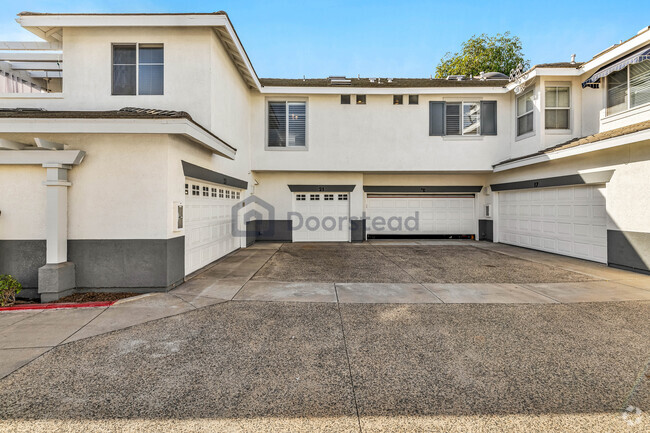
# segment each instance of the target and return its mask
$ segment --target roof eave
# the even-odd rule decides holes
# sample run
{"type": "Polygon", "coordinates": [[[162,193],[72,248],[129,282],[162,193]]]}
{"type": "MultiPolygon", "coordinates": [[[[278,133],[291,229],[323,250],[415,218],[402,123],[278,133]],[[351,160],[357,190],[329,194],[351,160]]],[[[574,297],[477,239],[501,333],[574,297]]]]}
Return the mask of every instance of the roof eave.
{"type": "Polygon", "coordinates": [[[73,118],[49,118],[27,117],[15,118],[0,118],[0,134],[141,134],[165,134],[182,136],[191,141],[196,143],[218,155],[234,161],[237,150],[217,137],[211,134],[194,122],[185,118],[142,119],[124,118],[91,118],[87,119],[73,118]]]}
{"type": "Polygon", "coordinates": [[[615,60],[638,49],[644,45],[650,43],[650,31],[646,31],[636,36],[609,51],[585,63],[580,69],[580,75],[589,73],[589,74],[615,60]]]}
{"type": "Polygon", "coordinates": [[[493,172],[499,172],[550,161],[578,155],[591,152],[607,149],[641,141],[650,140],[650,129],[601,140],[595,142],[583,144],[568,148],[532,156],[508,162],[496,164],[493,168],[493,172]]]}
{"type": "Polygon", "coordinates": [[[370,87],[359,87],[337,86],[328,87],[312,86],[302,86],[298,87],[286,86],[269,86],[267,87],[262,87],[260,91],[263,94],[353,94],[380,95],[407,94],[419,94],[423,95],[428,94],[502,94],[507,93],[506,87],[472,87],[468,86],[460,87],[388,87],[384,88],[370,87]]]}
{"type": "Polygon", "coordinates": [[[62,42],[62,29],[66,27],[212,27],[220,38],[243,79],[249,87],[260,90],[262,86],[251,62],[227,14],[222,12],[210,14],[108,14],[70,15],[62,14],[58,15],[20,14],[16,20],[22,27],[39,37],[50,42],[62,42]]]}

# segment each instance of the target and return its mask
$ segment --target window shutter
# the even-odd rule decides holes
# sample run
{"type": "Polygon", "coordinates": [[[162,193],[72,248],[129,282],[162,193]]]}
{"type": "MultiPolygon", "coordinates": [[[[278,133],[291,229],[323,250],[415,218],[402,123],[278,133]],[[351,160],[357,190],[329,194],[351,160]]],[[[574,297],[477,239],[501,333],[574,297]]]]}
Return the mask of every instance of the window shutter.
{"type": "Polygon", "coordinates": [[[497,135],[497,105],[496,101],[481,101],[481,107],[480,111],[481,115],[481,135],[497,135]]]}
{"type": "Polygon", "coordinates": [[[444,135],[444,122],[445,102],[441,101],[431,101],[430,104],[429,127],[429,136],[440,136],[444,135]]]}

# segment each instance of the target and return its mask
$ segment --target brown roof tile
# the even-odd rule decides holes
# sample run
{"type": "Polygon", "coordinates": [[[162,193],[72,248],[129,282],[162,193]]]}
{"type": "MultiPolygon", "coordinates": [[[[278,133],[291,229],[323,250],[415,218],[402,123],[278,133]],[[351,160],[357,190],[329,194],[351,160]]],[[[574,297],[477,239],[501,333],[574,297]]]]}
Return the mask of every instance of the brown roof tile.
{"type": "Polygon", "coordinates": [[[126,107],[118,110],[94,111],[49,111],[40,109],[18,108],[8,109],[0,108],[0,118],[28,118],[75,119],[160,119],[181,118],[186,119],[210,135],[223,143],[227,146],[236,151],[236,148],[230,145],[193,119],[189,113],[182,111],[165,110],[130,107],[126,107]]]}
{"type": "Polygon", "coordinates": [[[508,163],[536,156],[541,155],[548,154],[562,150],[617,137],[650,129],[650,121],[646,121],[615,129],[598,133],[580,138],[575,138],[534,153],[515,158],[508,159],[495,164],[494,167],[508,163]]]}
{"type": "Polygon", "coordinates": [[[272,78],[263,78],[259,80],[264,87],[315,87],[350,88],[409,88],[458,87],[503,87],[510,81],[506,79],[494,80],[480,80],[476,79],[459,81],[455,80],[420,78],[393,78],[390,84],[386,78],[374,79],[374,83],[368,78],[350,78],[350,85],[331,85],[327,78],[317,79],[294,79],[272,78]]]}

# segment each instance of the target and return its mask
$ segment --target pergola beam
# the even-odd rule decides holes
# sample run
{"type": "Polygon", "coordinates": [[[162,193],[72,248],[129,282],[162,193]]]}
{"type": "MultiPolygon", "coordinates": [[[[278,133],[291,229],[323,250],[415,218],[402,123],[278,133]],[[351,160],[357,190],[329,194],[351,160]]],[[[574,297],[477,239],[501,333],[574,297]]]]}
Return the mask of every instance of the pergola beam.
{"type": "Polygon", "coordinates": [[[11,150],[21,150],[25,148],[24,144],[9,140],[0,138],[0,149],[11,150]]]}
{"type": "Polygon", "coordinates": [[[54,71],[58,71],[62,70],[62,62],[12,62],[11,65],[12,69],[17,70],[31,70],[54,71]]]}
{"type": "Polygon", "coordinates": [[[0,152],[0,165],[31,165],[54,164],[77,165],[81,163],[86,153],[81,150],[59,150],[55,151],[49,150],[8,150],[0,152]]]}
{"type": "Polygon", "coordinates": [[[62,50],[62,44],[59,42],[52,42],[18,41],[13,42],[7,41],[0,41],[0,50],[25,51],[58,51],[62,50]]]}
{"type": "Polygon", "coordinates": [[[39,53],[35,52],[0,52],[0,61],[19,62],[52,62],[62,61],[62,53],[50,52],[39,53]]]}
{"type": "Polygon", "coordinates": [[[62,150],[64,149],[64,145],[60,143],[57,143],[42,139],[37,137],[38,138],[34,138],[35,143],[38,148],[53,150],[62,150]]]}

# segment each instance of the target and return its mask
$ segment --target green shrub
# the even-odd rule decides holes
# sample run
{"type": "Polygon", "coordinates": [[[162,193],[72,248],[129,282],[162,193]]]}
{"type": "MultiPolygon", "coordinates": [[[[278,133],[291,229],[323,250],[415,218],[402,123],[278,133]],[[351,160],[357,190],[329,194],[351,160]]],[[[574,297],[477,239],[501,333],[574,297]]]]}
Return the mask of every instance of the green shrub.
{"type": "Polygon", "coordinates": [[[21,290],[22,286],[13,276],[9,275],[0,275],[0,307],[10,306],[14,304],[16,296],[21,290]]]}

